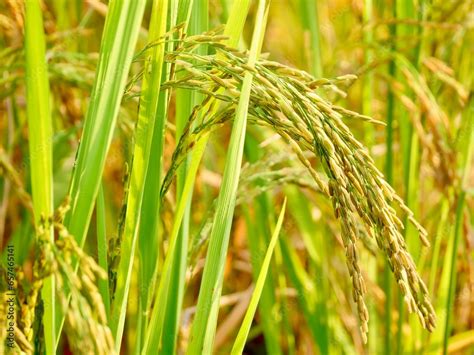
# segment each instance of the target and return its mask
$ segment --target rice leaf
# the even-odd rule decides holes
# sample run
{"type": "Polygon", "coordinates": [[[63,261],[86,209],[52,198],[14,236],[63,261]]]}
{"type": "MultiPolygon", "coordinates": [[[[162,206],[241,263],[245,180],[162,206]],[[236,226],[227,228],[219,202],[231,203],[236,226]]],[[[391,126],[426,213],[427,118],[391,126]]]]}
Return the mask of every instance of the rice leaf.
{"type": "MultiPolygon", "coordinates": [[[[191,163],[188,167],[180,198],[173,222],[173,228],[169,240],[169,245],[166,257],[162,268],[161,275],[155,299],[155,305],[159,302],[166,302],[165,298],[168,292],[170,276],[169,275],[176,247],[179,229],[185,214],[186,205],[190,199],[194,186],[195,179],[208,139],[208,133],[201,140],[197,142],[191,153],[191,163]]],[[[240,37],[248,10],[250,0],[239,0],[234,2],[229,21],[225,28],[224,33],[228,38],[227,43],[230,45],[236,45],[240,37]]],[[[160,307],[154,307],[152,311],[143,349],[143,353],[147,353],[150,349],[159,349],[161,340],[165,312],[160,307]]]]}
{"type": "MultiPolygon", "coordinates": [[[[108,244],[106,230],[106,209],[105,202],[104,189],[103,184],[101,184],[97,198],[96,211],[97,244],[98,264],[103,270],[108,271],[108,244]]],[[[99,290],[105,307],[107,318],[108,320],[110,317],[110,298],[108,280],[106,279],[99,279],[98,284],[99,290]]]]}
{"type": "MultiPolygon", "coordinates": [[[[188,250],[190,216],[191,206],[191,193],[188,198],[175,248],[172,263],[173,266],[170,272],[170,278],[167,290],[168,294],[165,298],[167,302],[164,304],[166,312],[163,329],[167,330],[166,336],[162,338],[162,346],[161,350],[163,354],[167,354],[174,353],[179,329],[182,303],[185,288],[188,250]]],[[[180,17],[187,20],[185,23],[185,30],[187,30],[187,35],[197,35],[203,33],[208,30],[208,0],[195,0],[188,3],[180,3],[178,14],[178,24],[183,20],[180,17]]],[[[203,95],[189,90],[178,90],[176,94],[176,141],[179,141],[188,120],[194,107],[203,101],[203,95]]],[[[190,163],[189,156],[186,162],[180,168],[177,173],[177,179],[176,200],[181,202],[181,194],[183,190],[186,177],[186,168],[190,163]]],[[[196,53],[200,55],[208,54],[204,45],[196,50],[196,53]]]]}
{"type": "MultiPolygon", "coordinates": [[[[126,81],[138,35],[145,6],[145,0],[134,1],[128,0],[112,0],[109,4],[101,45],[99,60],[94,84],[86,116],[82,135],[73,172],[70,191],[71,208],[65,219],[65,225],[69,233],[73,235],[80,246],[84,245],[96,199],[100,186],[107,153],[110,146],[126,81]]],[[[56,325],[57,336],[61,331],[65,316],[61,314],[56,325]]]]}
{"type": "Polygon", "coordinates": [[[277,243],[279,234],[282,226],[286,208],[286,198],[283,203],[279,217],[269,245],[262,264],[259,273],[245,316],[238,333],[231,352],[232,355],[242,354],[252,323],[263,289],[273,253],[273,251],[277,243]]]}
{"type": "MultiPolygon", "coordinates": [[[[152,140],[159,100],[158,92],[161,84],[164,50],[164,44],[159,43],[155,46],[149,55],[145,64],[137,126],[135,132],[135,143],[131,170],[130,187],[128,195],[124,229],[122,240],[120,261],[117,276],[117,286],[114,298],[111,321],[111,330],[115,337],[116,351],[120,353],[129,290],[138,235],[138,225],[144,190],[146,173],[151,152],[152,140]]],[[[154,0],[153,5],[148,39],[150,43],[157,40],[165,34],[166,27],[168,0],[154,0]]]]}
{"type": "MultiPolygon", "coordinates": [[[[229,149],[224,170],[222,185],[217,202],[216,212],[209,241],[209,246],[198,301],[196,314],[191,333],[191,338],[187,354],[202,353],[207,354],[211,352],[216,327],[220,295],[222,286],[224,266],[230,234],[242,159],[251,87],[253,78],[251,73],[247,72],[244,79],[230,140],[229,149]]],[[[256,24],[254,30],[248,64],[250,67],[254,66],[259,54],[264,34],[268,8],[266,1],[261,0],[258,7],[256,24]]]]}
{"type": "MultiPolygon", "coordinates": [[[[39,0],[25,1],[25,46],[26,66],[27,114],[29,134],[29,148],[30,170],[33,199],[34,219],[37,230],[43,220],[50,218],[53,214],[53,176],[52,172],[53,156],[52,147],[53,135],[50,102],[50,92],[48,76],[48,69],[45,51],[45,40],[41,7],[39,0]]],[[[50,276],[44,282],[42,291],[45,307],[44,323],[46,354],[54,354],[56,348],[55,319],[56,315],[55,286],[54,277],[50,276]]],[[[44,232],[47,239],[54,241],[54,232],[52,226],[44,232]]],[[[31,335],[28,340],[32,340],[31,335]]]]}

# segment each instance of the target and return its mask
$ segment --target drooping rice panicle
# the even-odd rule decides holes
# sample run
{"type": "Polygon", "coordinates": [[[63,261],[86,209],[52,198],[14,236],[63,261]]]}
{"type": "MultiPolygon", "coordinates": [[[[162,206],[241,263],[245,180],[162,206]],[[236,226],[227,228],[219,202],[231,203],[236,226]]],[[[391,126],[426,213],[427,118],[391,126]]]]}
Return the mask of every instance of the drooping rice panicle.
{"type": "Polygon", "coordinates": [[[368,313],[364,300],[366,288],[360,269],[356,244],[358,239],[357,225],[362,222],[368,235],[374,235],[378,245],[387,258],[410,311],[417,314],[423,327],[431,331],[435,326],[435,316],[424,282],[418,274],[413,260],[408,252],[402,233],[403,225],[392,204],[398,206],[417,230],[422,243],[428,247],[427,231],[413,218],[413,214],[387,182],[362,144],[356,140],[343,121],[345,117],[362,118],[360,115],[334,105],[319,95],[316,90],[315,79],[308,74],[292,68],[266,61],[258,61],[254,69],[245,67],[245,53],[226,47],[217,46],[215,50],[227,59],[225,64],[215,60],[213,56],[200,56],[187,53],[181,56],[179,51],[166,55],[166,60],[179,63],[197,60],[207,68],[205,72],[198,66],[181,65],[178,70],[189,72],[189,76],[183,75],[181,79],[164,83],[164,88],[192,88],[201,92],[209,98],[214,97],[222,102],[218,111],[204,122],[191,129],[202,105],[196,107],[175,152],[172,165],[162,189],[162,195],[167,191],[176,167],[194,144],[206,132],[216,128],[233,117],[244,72],[249,71],[257,73],[252,88],[249,110],[251,115],[250,122],[265,125],[273,129],[287,141],[314,178],[317,185],[332,201],[335,215],[340,220],[342,236],[346,250],[347,264],[353,285],[353,299],[358,309],[363,335],[367,332],[368,313]],[[318,158],[328,180],[322,181],[302,153],[309,150],[318,158]],[[221,99],[222,94],[217,94],[218,89],[226,89],[226,99],[221,99]]]}
{"type": "Polygon", "coordinates": [[[74,350],[82,353],[115,354],[113,338],[107,322],[105,307],[100,293],[96,283],[99,278],[103,279],[107,278],[106,272],[98,266],[94,259],[81,249],[75,239],[68,231],[63,224],[64,217],[69,208],[69,198],[57,209],[55,216],[42,219],[38,232],[39,246],[39,254],[33,267],[33,282],[22,306],[20,324],[27,339],[31,342],[31,327],[38,299],[38,292],[46,278],[53,277],[61,292],[57,292],[57,297],[62,310],[66,315],[65,321],[69,343],[74,350]],[[47,239],[45,232],[49,228],[53,228],[58,238],[54,243],[47,239]],[[79,263],[79,272],[75,272],[73,268],[74,262],[79,263]],[[67,289],[70,293],[70,299],[68,293],[64,292],[67,289]]]}

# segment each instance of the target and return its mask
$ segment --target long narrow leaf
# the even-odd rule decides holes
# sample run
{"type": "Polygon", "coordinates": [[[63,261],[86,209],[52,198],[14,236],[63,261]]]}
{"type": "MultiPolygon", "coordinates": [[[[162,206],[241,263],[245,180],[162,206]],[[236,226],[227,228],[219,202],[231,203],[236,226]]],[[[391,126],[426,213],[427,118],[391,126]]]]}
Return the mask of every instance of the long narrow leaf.
{"type": "MultiPolygon", "coordinates": [[[[39,0],[25,2],[26,19],[25,38],[26,72],[27,100],[27,114],[29,130],[29,146],[31,169],[30,168],[35,223],[38,228],[41,218],[49,218],[53,213],[53,199],[52,150],[53,136],[50,103],[50,93],[45,50],[45,39],[41,9],[39,0]]],[[[53,276],[46,278],[43,286],[42,294],[45,304],[44,322],[46,354],[55,354],[56,339],[55,334],[55,285],[53,276]]],[[[54,235],[52,227],[45,231],[49,240],[54,241],[54,235]]]]}
{"type": "MultiPolygon", "coordinates": [[[[185,288],[188,250],[191,196],[189,196],[184,213],[181,227],[179,233],[172,264],[174,266],[170,272],[170,280],[167,289],[168,294],[165,298],[167,302],[163,305],[166,312],[163,328],[167,330],[166,336],[162,338],[162,342],[161,353],[166,354],[175,353],[176,341],[178,334],[183,296],[185,288]]],[[[193,0],[195,1],[181,2],[178,13],[178,23],[186,19],[187,35],[196,35],[205,32],[208,28],[208,0],[193,0]]],[[[189,90],[178,90],[176,94],[176,141],[180,139],[185,127],[186,123],[190,116],[194,107],[203,101],[203,95],[189,90]]],[[[183,187],[186,177],[186,168],[190,163],[188,158],[185,163],[179,169],[177,173],[177,181],[176,200],[180,201],[183,187]]],[[[208,54],[205,46],[200,46],[197,50],[197,54],[204,55],[208,54]]]]}
{"type": "Polygon", "coordinates": [[[283,221],[286,208],[286,199],[285,199],[274,231],[259,273],[258,277],[249,305],[235,341],[231,354],[233,355],[242,354],[252,323],[260,298],[266,278],[269,268],[274,248],[275,248],[283,221]]]}
{"type": "MultiPolygon", "coordinates": [[[[98,261],[99,265],[103,270],[108,271],[108,247],[106,231],[106,217],[105,202],[104,189],[102,184],[98,195],[96,208],[97,240],[97,247],[98,261]]],[[[99,289],[106,311],[107,318],[111,317],[110,316],[110,298],[108,280],[106,279],[99,279],[98,282],[99,289]]]]}
{"type": "MultiPolygon", "coordinates": [[[[117,288],[114,298],[111,321],[111,329],[115,337],[116,351],[120,351],[128,297],[138,232],[138,225],[146,175],[151,148],[154,128],[159,100],[158,92],[161,84],[164,50],[164,44],[161,43],[153,47],[152,52],[147,58],[144,70],[142,89],[142,96],[140,100],[140,107],[135,135],[135,142],[129,192],[127,202],[124,231],[122,240],[121,255],[117,276],[117,288]]],[[[148,39],[150,43],[157,40],[165,33],[168,5],[168,0],[154,0],[148,39]]]]}
{"type": "MultiPolygon", "coordinates": [[[[85,121],[84,128],[73,173],[70,192],[71,202],[71,209],[65,219],[65,224],[69,231],[76,239],[81,247],[84,244],[99,188],[107,154],[112,138],[120,105],[135,47],[145,6],[146,0],[112,0],[109,5],[101,45],[99,61],[95,80],[85,121]],[[115,40],[120,37],[120,41],[115,40]]],[[[57,335],[61,332],[65,315],[61,315],[57,324],[57,335]]]]}
{"type": "MultiPolygon", "coordinates": [[[[220,296],[222,287],[224,266],[230,234],[242,159],[249,102],[253,75],[247,71],[244,79],[230,139],[229,151],[226,160],[222,185],[217,202],[217,206],[209,241],[209,247],[203,274],[196,314],[191,333],[191,337],[188,354],[202,353],[207,354],[211,352],[216,327],[220,296]]],[[[250,67],[254,66],[260,52],[268,10],[268,4],[263,0],[259,4],[248,64],[250,67]]]]}
{"type": "MultiPolygon", "coordinates": [[[[209,138],[209,134],[207,134],[198,141],[191,153],[190,164],[187,170],[185,179],[177,209],[174,218],[172,232],[169,238],[169,244],[166,257],[161,272],[161,276],[155,299],[155,304],[162,303],[166,303],[166,296],[169,286],[169,275],[176,248],[179,229],[185,215],[185,208],[191,197],[197,172],[209,138]]],[[[240,38],[248,11],[250,0],[235,0],[229,20],[225,28],[224,33],[228,38],[227,43],[230,46],[236,46],[240,38]]],[[[147,328],[145,344],[142,351],[145,355],[152,349],[159,349],[160,345],[165,314],[164,310],[159,307],[154,307],[151,314],[150,323],[147,328]]],[[[145,201],[148,199],[150,206],[154,203],[157,207],[159,199],[154,201],[150,199],[151,194],[146,194],[145,201]]],[[[155,170],[158,170],[158,161],[155,170]]],[[[155,175],[159,172],[155,171],[155,175]]]]}

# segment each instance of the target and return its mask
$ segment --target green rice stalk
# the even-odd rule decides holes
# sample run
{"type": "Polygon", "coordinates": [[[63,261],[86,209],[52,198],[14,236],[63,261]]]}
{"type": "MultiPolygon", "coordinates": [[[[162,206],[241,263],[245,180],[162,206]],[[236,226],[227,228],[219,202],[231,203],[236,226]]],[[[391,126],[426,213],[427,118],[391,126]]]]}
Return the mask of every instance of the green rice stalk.
{"type": "MultiPolygon", "coordinates": [[[[243,152],[248,111],[253,76],[252,72],[247,72],[243,80],[241,94],[236,112],[223,176],[222,185],[217,202],[217,208],[209,242],[209,247],[204,268],[202,281],[198,301],[196,315],[192,326],[190,343],[187,354],[202,353],[206,354],[211,353],[219,307],[219,301],[222,287],[224,267],[234,210],[243,152]]],[[[257,18],[253,36],[251,48],[247,65],[252,69],[258,57],[264,36],[266,19],[268,12],[268,5],[265,0],[260,0],[257,13],[257,18]]]]}
{"type": "MultiPolygon", "coordinates": [[[[39,233],[39,224],[41,219],[53,214],[53,185],[52,162],[53,155],[52,148],[53,135],[50,102],[50,94],[45,49],[45,39],[43,25],[42,12],[39,0],[25,1],[25,42],[27,113],[29,133],[29,148],[30,168],[35,225],[38,238],[43,238],[39,233]]],[[[44,280],[42,291],[42,296],[45,305],[44,322],[44,335],[47,354],[54,354],[56,347],[55,320],[56,316],[55,282],[53,277],[49,277],[44,280]]],[[[44,237],[54,242],[54,233],[52,227],[44,230],[44,237]]],[[[25,335],[30,343],[33,339],[33,332],[30,322],[25,335]]],[[[36,304],[28,305],[34,309],[36,304]]]]}
{"type": "MultiPolygon", "coordinates": [[[[98,263],[100,267],[104,270],[108,271],[108,244],[106,232],[106,210],[103,184],[101,184],[98,195],[96,207],[96,217],[97,239],[97,245],[98,263]]],[[[109,285],[107,279],[99,279],[98,286],[105,308],[107,319],[111,318],[110,317],[110,302],[109,285]]]]}
{"type": "MultiPolygon", "coordinates": [[[[321,43],[321,36],[319,20],[318,1],[311,1],[299,0],[300,15],[305,33],[306,44],[309,48],[310,72],[313,76],[319,78],[323,77],[323,67],[321,43]]],[[[316,296],[318,313],[316,314],[318,326],[318,336],[314,338],[322,353],[327,353],[329,349],[328,309],[325,306],[325,302],[327,287],[327,283],[323,282],[316,296]]],[[[323,264],[318,256],[316,250],[323,250],[327,249],[327,245],[326,238],[312,242],[314,231],[310,233],[307,228],[305,232],[301,227],[306,226],[311,222],[307,215],[304,217],[299,213],[294,216],[297,220],[297,222],[303,232],[302,235],[305,245],[314,263],[313,269],[317,273],[322,272],[322,269],[327,267],[326,259],[323,259],[323,264]],[[319,247],[314,247],[316,243],[319,247]]],[[[294,204],[298,204],[300,208],[305,209],[303,195],[301,192],[295,197],[295,191],[289,201],[290,205],[294,204]]],[[[291,210],[296,211],[293,207],[291,210]]]]}
{"type": "Polygon", "coordinates": [[[465,199],[466,191],[461,191],[458,198],[455,221],[454,236],[452,242],[452,251],[449,263],[450,279],[449,277],[448,296],[445,311],[446,312],[444,329],[443,348],[443,355],[447,355],[449,340],[451,333],[451,325],[457,277],[457,270],[458,248],[461,235],[464,216],[465,199]]]}
{"type": "MultiPolygon", "coordinates": [[[[190,20],[192,13],[191,9],[193,9],[195,0],[183,0],[178,3],[179,4],[177,14],[177,22],[175,23],[179,24],[183,23],[187,26],[191,21],[190,20]]],[[[198,16],[197,16],[200,20],[204,20],[205,19],[203,18],[208,16],[207,12],[204,17],[204,13],[199,12],[198,16]]]]}
{"type": "MultiPolygon", "coordinates": [[[[149,317],[156,285],[160,263],[159,253],[160,245],[163,235],[163,229],[160,223],[161,209],[160,189],[162,178],[162,173],[165,136],[169,102],[169,91],[160,93],[157,116],[158,121],[154,131],[152,142],[152,153],[149,158],[149,167],[146,179],[145,193],[141,215],[139,244],[140,280],[139,321],[139,341],[135,343],[136,354],[141,353],[147,345],[149,333],[152,329],[154,337],[161,340],[162,323],[158,327],[155,323],[151,330],[149,326],[150,321],[149,317]]],[[[168,30],[175,27],[179,22],[177,38],[181,36],[187,25],[188,11],[193,2],[172,0],[169,5],[167,26],[168,30]]],[[[165,313],[173,323],[177,309],[167,305],[167,299],[160,298],[161,310],[161,316],[160,321],[164,322],[165,313]]],[[[170,63],[163,63],[162,82],[174,76],[173,69],[170,63]]],[[[175,44],[170,42],[165,44],[165,50],[173,50],[175,44]]],[[[176,342],[171,338],[167,345],[174,347],[176,342]]],[[[175,34],[171,31],[166,34],[171,37],[175,34]]],[[[168,325],[169,329],[175,329],[174,325],[168,325]]],[[[156,345],[154,349],[164,349],[156,345]]]]}
{"type": "MultiPolygon", "coordinates": [[[[169,102],[169,93],[166,91],[160,94],[158,113],[159,120],[154,135],[152,143],[152,151],[155,153],[150,156],[150,166],[153,168],[147,176],[146,181],[147,196],[144,197],[142,220],[140,224],[140,265],[141,278],[140,313],[140,344],[136,343],[136,353],[142,351],[147,345],[148,330],[153,331],[154,336],[161,339],[163,324],[158,325],[154,324],[153,328],[149,328],[149,311],[151,307],[160,264],[158,257],[159,241],[161,240],[163,228],[159,229],[159,223],[161,206],[160,193],[165,135],[165,128],[169,102]],[[150,245],[150,235],[154,237],[150,245]]],[[[174,353],[174,348],[176,344],[177,325],[181,302],[179,296],[180,290],[172,288],[172,292],[178,290],[177,294],[169,298],[160,298],[161,322],[167,322],[165,329],[169,329],[168,337],[166,337],[164,345],[153,347],[167,353],[174,353]]],[[[167,29],[172,28],[178,23],[179,31],[178,38],[186,31],[189,15],[193,1],[185,1],[181,2],[174,0],[169,5],[167,29]]],[[[174,74],[170,63],[164,63],[164,70],[162,76],[162,81],[168,80],[174,74]]],[[[171,42],[165,45],[165,50],[173,50],[175,44],[171,42]]],[[[181,278],[181,272],[173,277],[181,278]]],[[[174,35],[168,32],[169,37],[174,35]]]]}
{"type": "MultiPolygon", "coordinates": [[[[412,209],[415,202],[416,184],[416,168],[418,155],[417,154],[417,142],[416,138],[413,134],[412,127],[409,120],[407,111],[398,106],[398,117],[400,140],[400,144],[402,148],[403,180],[405,187],[406,185],[405,197],[408,206],[412,209]]],[[[398,308],[399,312],[397,342],[397,354],[402,354],[403,350],[403,346],[406,342],[403,333],[403,326],[405,318],[403,296],[399,293],[399,303],[398,308]]],[[[416,18],[415,13],[415,4],[399,0],[396,3],[396,19],[412,19],[416,18]]],[[[414,29],[405,25],[399,25],[396,29],[396,34],[401,43],[406,44],[406,40],[409,36],[413,36],[414,29]]],[[[417,249],[413,245],[415,242],[413,238],[414,232],[410,225],[405,228],[404,236],[412,252],[417,249]]],[[[398,43],[397,50],[402,51],[403,49],[402,45],[398,43]]],[[[395,75],[400,76],[399,71],[395,75]]]]}
{"type": "Polygon", "coordinates": [[[230,0],[220,0],[220,4],[222,8],[222,12],[221,17],[223,20],[223,22],[227,20],[229,15],[230,0]]]}
{"type": "MultiPolygon", "coordinates": [[[[373,0],[364,0],[363,16],[364,28],[363,38],[365,46],[364,53],[364,65],[369,66],[373,60],[373,49],[372,51],[373,34],[371,24],[373,20],[373,0]]],[[[373,88],[374,79],[372,71],[369,71],[364,78],[362,93],[362,111],[364,115],[372,116],[373,88]]],[[[377,353],[379,335],[378,332],[378,325],[379,321],[375,305],[373,302],[369,305],[369,317],[371,320],[369,327],[369,352],[374,354],[377,353]]],[[[377,259],[368,250],[364,254],[366,262],[368,277],[376,283],[378,279],[377,264],[377,259]]],[[[365,137],[365,143],[370,149],[375,143],[375,131],[373,126],[369,126],[364,129],[365,137]]]]}
{"type": "Polygon", "coordinates": [[[310,57],[310,71],[316,78],[323,77],[321,49],[318,12],[317,10],[318,2],[316,1],[299,0],[300,15],[305,35],[307,34],[310,36],[304,36],[310,40],[306,41],[308,45],[310,57]]]}
{"type": "MultiPolygon", "coordinates": [[[[161,209],[160,189],[162,178],[162,172],[165,135],[169,101],[168,91],[160,92],[155,127],[153,133],[151,152],[149,157],[140,217],[138,242],[139,254],[140,283],[138,319],[138,339],[135,344],[136,354],[141,352],[148,332],[149,314],[157,280],[160,257],[159,253],[162,230],[160,226],[161,219],[160,215],[161,209]]],[[[177,20],[182,21],[182,14],[177,0],[172,0],[169,5],[167,29],[173,28],[177,20]]],[[[171,72],[171,65],[163,62],[162,82],[170,79],[171,72]]],[[[168,43],[165,50],[172,50],[175,43],[168,43]]]]}
{"type": "MultiPolygon", "coordinates": [[[[153,309],[143,349],[143,353],[146,354],[153,349],[159,349],[161,339],[162,335],[165,312],[154,307],[153,309]]],[[[170,237],[169,253],[173,251],[176,247],[176,243],[180,227],[180,225],[186,210],[187,200],[181,199],[175,213],[175,218],[172,231],[170,237]]],[[[174,259],[168,253],[162,269],[162,274],[156,296],[156,300],[164,300],[169,283],[169,271],[172,266],[171,261],[174,259]]],[[[192,189],[193,189],[195,174],[197,170],[200,160],[191,160],[188,176],[185,184],[183,188],[183,196],[190,195],[192,189]]],[[[195,149],[204,148],[204,145],[198,145],[195,149]]],[[[202,155],[203,151],[197,152],[202,155]]]]}
{"type": "MultiPolygon", "coordinates": [[[[115,347],[118,354],[120,352],[127,305],[127,301],[130,285],[138,233],[138,225],[144,190],[145,180],[152,143],[153,133],[156,120],[159,98],[156,90],[160,88],[163,64],[164,44],[157,44],[151,51],[145,63],[142,85],[142,95],[140,99],[140,105],[135,133],[135,141],[131,171],[130,188],[127,199],[127,208],[125,218],[124,231],[121,244],[121,253],[117,276],[117,286],[114,297],[111,320],[111,328],[115,338],[115,347]]],[[[158,40],[165,33],[168,5],[168,0],[154,0],[148,38],[149,43],[158,40]]]]}
{"type": "Polygon", "coordinates": [[[83,222],[90,221],[95,198],[100,185],[100,179],[94,178],[101,175],[103,169],[92,169],[96,166],[103,168],[105,157],[112,135],[126,78],[131,61],[131,53],[136,41],[139,24],[144,6],[141,1],[133,2],[116,0],[111,2],[106,20],[96,80],[85,122],[83,136],[80,143],[74,170],[71,189],[71,211],[65,220],[72,226],[71,233],[83,244],[87,230],[88,224],[83,222]],[[124,32],[123,40],[119,42],[115,41],[116,36],[124,32]],[[74,218],[76,214],[86,218],[74,218]],[[94,135],[95,132],[100,132],[100,135],[94,135]]]}
{"type": "MultiPolygon", "coordinates": [[[[109,4],[101,45],[99,60],[96,76],[85,120],[83,132],[73,172],[70,191],[71,201],[71,209],[65,220],[65,225],[81,247],[84,245],[95,202],[99,189],[108,149],[110,146],[125,85],[132,58],[132,54],[136,43],[146,1],[112,0],[109,4]]],[[[56,332],[59,338],[64,320],[64,314],[57,318],[56,332]]]]}
{"type": "MultiPolygon", "coordinates": [[[[163,329],[167,330],[166,336],[162,338],[162,353],[167,354],[174,353],[179,330],[182,302],[185,288],[188,250],[189,231],[191,200],[191,195],[189,195],[176,245],[175,252],[173,259],[173,266],[170,272],[170,280],[168,288],[169,293],[166,297],[167,302],[163,305],[166,311],[163,329]]],[[[188,4],[188,8],[182,9],[187,4],[180,4],[180,13],[186,10],[182,16],[190,22],[187,29],[185,25],[184,31],[191,35],[205,32],[208,28],[208,0],[195,0],[188,4]]],[[[176,94],[176,129],[175,136],[177,142],[182,134],[187,120],[191,113],[194,106],[198,105],[203,100],[203,96],[195,92],[186,90],[179,90],[176,94]]],[[[190,163],[188,157],[186,162],[180,168],[177,173],[177,179],[176,200],[180,201],[186,177],[186,168],[190,163]]],[[[202,55],[206,54],[206,48],[204,47],[198,49],[198,53],[202,55]]],[[[178,15],[178,24],[181,20],[178,15]]]]}
{"type": "MultiPolygon", "coordinates": [[[[169,244],[167,254],[162,268],[160,281],[158,287],[155,299],[155,304],[163,301],[168,291],[169,283],[169,274],[172,260],[174,255],[180,226],[185,213],[185,209],[191,196],[194,186],[195,177],[208,140],[208,135],[205,135],[196,145],[192,152],[190,159],[191,163],[187,170],[185,182],[174,218],[172,232],[169,238],[169,244]]],[[[240,37],[244,25],[248,10],[249,4],[249,0],[240,0],[234,2],[230,17],[225,29],[225,33],[228,45],[236,45],[240,37]]],[[[161,340],[162,326],[164,319],[164,312],[158,307],[154,307],[151,314],[150,321],[144,344],[143,352],[147,353],[148,349],[159,349],[161,340]]],[[[211,100],[207,100],[200,106],[206,108],[205,111],[213,112],[215,104],[211,100]]],[[[149,201],[157,204],[160,199],[149,201]]],[[[166,177],[162,185],[167,185],[166,177]]],[[[162,186],[161,191],[168,189],[162,186]]]]}
{"type": "Polygon", "coordinates": [[[56,13],[56,17],[57,19],[56,21],[58,29],[63,30],[68,29],[66,28],[70,27],[69,20],[70,20],[69,15],[67,12],[67,5],[66,7],[67,2],[64,0],[54,0],[53,2],[53,6],[56,13]]]}
{"type": "MultiPolygon", "coordinates": [[[[395,98],[393,92],[389,89],[387,100],[387,116],[386,139],[385,177],[388,183],[392,186],[394,185],[393,171],[394,169],[394,120],[396,115],[395,108],[395,98]]],[[[385,353],[389,354],[391,353],[392,337],[392,301],[393,297],[392,292],[392,282],[389,265],[385,262],[384,266],[383,281],[383,287],[385,295],[385,311],[384,316],[385,324],[384,349],[385,353]]],[[[388,75],[392,78],[395,74],[395,65],[393,61],[390,61],[388,68],[388,75]]],[[[390,27],[390,35],[393,39],[395,35],[395,28],[392,24],[390,27]]]]}
{"type": "Polygon", "coordinates": [[[450,244],[451,253],[450,264],[446,269],[449,270],[449,284],[447,292],[447,301],[445,311],[445,319],[443,345],[443,355],[447,354],[450,336],[452,327],[451,323],[452,321],[451,316],[454,305],[454,301],[457,279],[457,270],[458,248],[462,230],[466,193],[471,166],[474,136],[474,99],[471,95],[469,106],[463,116],[463,123],[460,128],[459,132],[461,136],[457,138],[461,158],[459,164],[461,173],[459,191],[457,199],[457,205],[454,231],[454,235],[450,244]]]}
{"type": "MultiPolygon", "coordinates": [[[[308,47],[310,66],[309,64],[310,73],[317,78],[323,77],[323,67],[321,43],[321,36],[318,11],[318,1],[311,1],[299,0],[299,4],[300,16],[305,33],[305,43],[308,47]]],[[[319,325],[319,334],[315,339],[323,354],[328,352],[329,336],[327,325],[328,316],[327,309],[321,302],[326,296],[325,293],[326,289],[324,285],[321,285],[320,292],[316,296],[318,304],[317,306],[320,313],[316,314],[319,325]]],[[[314,233],[303,232],[302,236],[306,247],[315,265],[316,272],[320,271],[323,266],[319,260],[314,243],[311,239],[314,233]]],[[[300,192],[299,195],[290,197],[289,204],[298,203],[304,209],[303,200],[298,200],[304,198],[300,192]]],[[[305,224],[304,218],[298,218],[302,215],[294,216],[301,229],[305,224]]],[[[325,239],[316,241],[321,251],[326,248],[325,239]]],[[[307,218],[306,222],[310,222],[307,218]]]]}
{"type": "MultiPolygon", "coordinates": [[[[420,167],[420,139],[417,130],[412,127],[411,138],[411,146],[412,158],[410,162],[410,175],[407,187],[408,195],[407,199],[407,204],[414,212],[417,219],[419,214],[418,200],[420,167]]],[[[421,254],[421,246],[419,240],[416,236],[416,232],[411,225],[406,228],[407,243],[408,247],[412,254],[416,257],[415,262],[417,263],[420,273],[424,272],[423,263],[423,258],[421,254]]],[[[419,324],[414,319],[410,319],[410,323],[412,331],[411,342],[411,351],[415,352],[421,349],[422,345],[421,342],[423,338],[422,330],[419,324]]],[[[418,71],[421,70],[421,66],[425,52],[425,45],[427,38],[425,31],[425,26],[419,29],[420,40],[416,48],[415,66],[418,71]]],[[[419,6],[420,6],[418,18],[419,21],[426,21],[426,5],[424,1],[420,1],[419,6]]],[[[419,113],[417,119],[421,126],[424,119],[423,114],[419,113]]],[[[416,125],[412,122],[412,126],[416,125]]]]}

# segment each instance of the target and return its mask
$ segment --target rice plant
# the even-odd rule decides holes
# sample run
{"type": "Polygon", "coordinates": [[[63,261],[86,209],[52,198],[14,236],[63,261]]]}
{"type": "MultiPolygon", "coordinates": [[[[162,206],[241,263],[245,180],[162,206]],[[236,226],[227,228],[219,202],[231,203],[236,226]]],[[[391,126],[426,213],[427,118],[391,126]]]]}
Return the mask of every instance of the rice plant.
{"type": "Polygon", "coordinates": [[[440,354],[462,354],[474,351],[472,192],[473,107],[472,53],[474,49],[474,7],[470,1],[420,1],[206,0],[70,0],[1,0],[0,13],[0,244],[2,248],[0,312],[0,353],[155,354],[440,354]]]}

